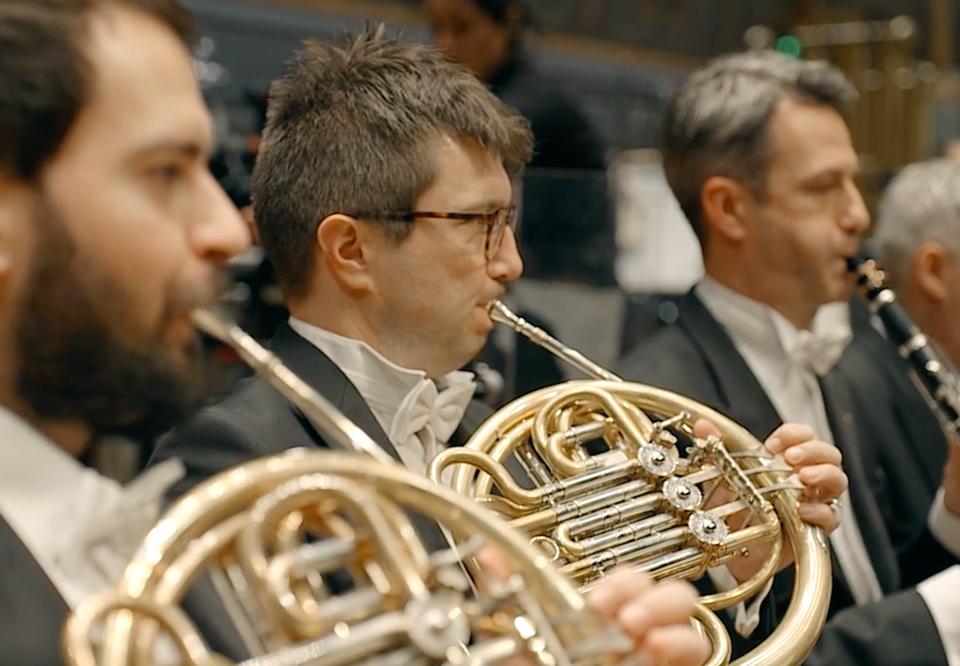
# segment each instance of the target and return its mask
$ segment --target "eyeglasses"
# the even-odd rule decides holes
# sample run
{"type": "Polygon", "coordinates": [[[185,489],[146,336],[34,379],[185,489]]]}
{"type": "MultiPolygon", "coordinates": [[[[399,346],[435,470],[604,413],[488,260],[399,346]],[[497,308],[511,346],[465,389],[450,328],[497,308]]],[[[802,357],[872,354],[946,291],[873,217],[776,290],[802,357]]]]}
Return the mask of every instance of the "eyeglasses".
{"type": "Polygon", "coordinates": [[[479,213],[420,211],[404,211],[386,212],[368,215],[355,215],[359,218],[386,220],[402,220],[408,222],[412,222],[417,219],[441,219],[474,222],[479,222],[485,225],[486,230],[485,245],[485,257],[488,262],[496,255],[502,243],[505,230],[508,226],[515,234],[517,227],[517,210],[515,205],[499,208],[492,211],[479,213]]]}

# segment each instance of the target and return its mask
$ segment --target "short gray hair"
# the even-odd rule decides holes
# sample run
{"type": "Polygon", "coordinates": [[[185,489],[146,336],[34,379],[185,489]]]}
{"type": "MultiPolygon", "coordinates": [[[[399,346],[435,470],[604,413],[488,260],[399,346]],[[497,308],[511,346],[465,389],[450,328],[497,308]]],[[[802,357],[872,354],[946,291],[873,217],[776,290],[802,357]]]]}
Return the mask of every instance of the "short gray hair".
{"type": "Polygon", "coordinates": [[[855,89],[839,70],[824,62],[799,60],[771,51],[750,51],[717,58],[690,76],[673,97],[664,120],[661,146],[667,179],[681,207],[703,245],[705,241],[700,195],[704,182],[711,176],[726,176],[744,184],[760,197],[766,194],[766,172],[771,150],[767,135],[768,124],[777,106],[785,99],[802,100],[831,107],[841,112],[857,95],[855,89]]]}
{"type": "Polygon", "coordinates": [[[874,233],[870,243],[876,257],[887,274],[891,286],[900,286],[908,272],[912,256],[923,243],[931,241],[939,243],[952,252],[960,253],[960,161],[942,158],[913,164],[906,167],[889,184],[881,199],[874,233]]]}
{"type": "MultiPolygon", "coordinates": [[[[516,175],[530,158],[533,142],[529,122],[505,105],[465,68],[446,59],[435,47],[384,38],[382,25],[337,45],[309,39],[270,91],[266,129],[252,178],[252,196],[259,237],[274,268],[279,285],[287,297],[303,295],[313,270],[315,233],[319,222],[330,214],[365,215],[410,209],[416,197],[434,181],[440,165],[435,164],[429,149],[434,139],[443,134],[472,140],[500,156],[509,175],[516,175]]],[[[400,242],[409,231],[409,222],[382,221],[391,237],[400,242]]]]}

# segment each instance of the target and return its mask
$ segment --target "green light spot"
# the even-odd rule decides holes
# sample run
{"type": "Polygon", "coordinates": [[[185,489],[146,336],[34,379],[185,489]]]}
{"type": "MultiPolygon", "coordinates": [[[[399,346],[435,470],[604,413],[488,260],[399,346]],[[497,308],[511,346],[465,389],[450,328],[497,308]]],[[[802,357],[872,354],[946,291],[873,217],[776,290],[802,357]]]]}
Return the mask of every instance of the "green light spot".
{"type": "Polygon", "coordinates": [[[778,37],[775,43],[775,50],[779,52],[795,58],[799,58],[802,52],[802,45],[799,40],[793,35],[788,34],[778,37]]]}

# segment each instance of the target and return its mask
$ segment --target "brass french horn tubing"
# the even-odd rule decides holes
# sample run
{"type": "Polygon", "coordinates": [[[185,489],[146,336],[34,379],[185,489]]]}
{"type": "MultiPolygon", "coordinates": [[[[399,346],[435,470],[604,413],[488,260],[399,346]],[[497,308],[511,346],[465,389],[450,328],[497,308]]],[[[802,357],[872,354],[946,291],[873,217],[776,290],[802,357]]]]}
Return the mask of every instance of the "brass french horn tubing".
{"type": "MultiPolygon", "coordinates": [[[[81,606],[68,622],[65,631],[66,663],[81,666],[129,664],[137,633],[132,622],[114,622],[105,652],[97,663],[87,643],[91,625],[111,609],[143,612],[173,631],[177,643],[195,666],[224,663],[206,650],[202,640],[176,604],[200,570],[200,565],[235,539],[243,557],[255,562],[253,581],[260,580],[257,597],[277,599],[275,581],[262,574],[261,542],[253,537],[281,513],[295,505],[309,503],[326,495],[346,502],[361,522],[370,527],[381,552],[389,557],[381,559],[390,594],[415,600],[426,594],[423,582],[426,564],[421,552],[395,540],[398,533],[410,533],[409,525],[398,531],[394,529],[395,514],[375,512],[381,494],[467,534],[483,534],[512,561],[525,567],[516,572],[548,618],[559,618],[557,631],[566,647],[590,641],[596,627],[589,619],[582,596],[523,535],[504,526],[499,518],[467,499],[393,463],[388,465],[362,460],[352,453],[293,450],[249,463],[206,481],[175,504],[154,528],[127,567],[115,592],[99,596],[94,603],[81,606]],[[275,488],[281,489],[268,501],[253,510],[251,523],[246,523],[239,534],[233,519],[266,492],[275,488]],[[217,531],[219,525],[231,526],[217,531]]],[[[310,650],[317,664],[345,663],[342,650],[347,646],[355,654],[387,638],[374,624],[364,642],[353,645],[332,635],[312,647],[281,647],[268,658],[250,660],[247,665],[301,663],[289,657],[310,650]],[[337,646],[329,661],[320,657],[337,646]]],[[[325,613],[315,613],[304,628],[309,636],[325,613]]],[[[507,655],[518,648],[501,640],[496,650],[507,655]]]]}
{"type": "MultiPolygon", "coordinates": [[[[727,561],[748,544],[773,539],[773,551],[754,578],[737,588],[700,599],[706,608],[723,608],[755,595],[775,571],[781,548],[781,528],[795,550],[797,565],[793,600],[781,624],[760,648],[736,661],[736,665],[765,666],[800,663],[813,647],[826,616],[831,579],[829,554],[822,531],[804,524],[797,515],[795,496],[782,491],[792,486],[778,483],[777,475],[788,470],[768,465],[769,455],[749,432],[712,409],[666,390],[628,383],[515,314],[499,301],[489,304],[491,319],[508,326],[599,381],[575,381],[542,389],[508,404],[483,424],[465,447],[445,450],[430,464],[429,475],[438,481],[452,465],[450,486],[509,517],[512,525],[531,536],[533,541],[575,557],[560,569],[583,583],[617,565],[636,563],[662,577],[702,575],[706,560],[701,547],[684,547],[690,530],[670,515],[656,512],[663,498],[652,483],[641,477],[636,452],[625,459],[606,458],[625,445],[615,440],[617,428],[627,428],[623,439],[638,442],[669,442],[668,427],[688,428],[696,417],[713,421],[738,448],[732,451],[713,438],[697,441],[693,455],[708,454],[718,467],[690,468],[688,483],[699,484],[723,476],[741,498],[710,510],[719,518],[747,510],[760,524],[744,527],[708,551],[713,564],[727,561]],[[502,464],[513,452],[537,487],[522,488],[502,464]],[[612,452],[591,456],[581,453],[576,445],[598,438],[604,439],[612,452]],[[576,409],[597,419],[573,426],[576,409]],[[669,416],[655,424],[646,413],[669,416]],[[743,468],[738,461],[753,458],[757,464],[743,468]],[[770,493],[775,511],[764,497],[770,493]],[[610,417],[590,412],[595,407],[610,417]]],[[[688,459],[679,459],[676,474],[687,474],[688,459]]],[[[715,654],[712,663],[727,663],[715,654]]]]}
{"type": "MultiPolygon", "coordinates": [[[[605,391],[623,391],[645,409],[653,410],[666,404],[676,413],[702,407],[671,393],[627,383],[577,381],[539,390],[503,408],[473,435],[471,442],[498,442],[491,453],[470,446],[447,449],[432,461],[428,471],[431,478],[440,479],[445,468],[463,462],[485,472],[487,476],[475,487],[471,488],[462,466],[453,485],[461,493],[480,497],[485,505],[513,517],[510,524],[536,537],[555,528],[563,537],[565,524],[580,517],[602,523],[623,522],[623,512],[633,510],[630,500],[651,488],[646,482],[629,481],[641,468],[635,458],[606,465],[602,463],[611,453],[593,457],[583,464],[589,469],[574,476],[555,480],[535,489],[525,489],[515,482],[502,463],[515,443],[519,429],[514,425],[529,422],[526,416],[530,404],[554,404],[554,394],[590,397],[605,391]],[[489,492],[494,485],[502,497],[489,492]],[[643,391],[654,391],[654,396],[645,395],[643,391]]],[[[656,522],[649,525],[634,523],[603,536],[596,549],[585,553],[583,562],[565,564],[561,569],[584,584],[616,566],[633,564],[667,545],[662,541],[670,535],[658,535],[645,542],[636,539],[654,535],[656,522]]],[[[714,510],[715,514],[752,510],[762,523],[729,540],[729,544],[713,553],[719,564],[738,553],[743,541],[774,540],[780,532],[771,506],[761,497],[749,478],[733,478],[741,484],[739,495],[756,498],[755,505],[732,502],[714,510]]],[[[760,589],[774,569],[780,543],[775,540],[774,551],[762,571],[767,575],[735,589],[735,595],[725,593],[704,598],[703,602],[711,608],[723,607],[750,597],[760,589]]],[[[650,570],[656,577],[666,577],[678,569],[688,574],[698,571],[697,557],[672,562],[670,571],[650,570]]],[[[716,470],[700,470],[690,477],[690,482],[708,481],[720,476],[716,470]]],[[[650,429],[642,428],[644,441],[654,430],[650,429]]],[[[731,460],[725,466],[737,469],[731,460]]]]}
{"type": "Polygon", "coordinates": [[[577,350],[568,347],[542,329],[532,324],[514,313],[501,300],[494,300],[489,303],[488,307],[491,318],[495,322],[505,324],[528,339],[584,372],[588,376],[598,379],[613,381],[623,381],[618,376],[591,360],[577,350]]]}

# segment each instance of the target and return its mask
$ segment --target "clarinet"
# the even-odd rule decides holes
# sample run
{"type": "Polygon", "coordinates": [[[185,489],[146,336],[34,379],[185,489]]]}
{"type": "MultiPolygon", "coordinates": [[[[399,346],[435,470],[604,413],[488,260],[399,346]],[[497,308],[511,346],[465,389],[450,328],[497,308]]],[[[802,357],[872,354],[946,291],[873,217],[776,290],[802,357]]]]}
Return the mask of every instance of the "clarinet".
{"type": "Polygon", "coordinates": [[[955,437],[960,431],[960,395],[955,378],[947,365],[939,357],[926,337],[896,299],[894,292],[885,283],[885,273],[874,259],[864,255],[848,260],[848,270],[855,275],[857,286],[867,302],[871,312],[880,319],[889,338],[896,346],[899,353],[910,365],[915,381],[948,434],[955,437]]]}

